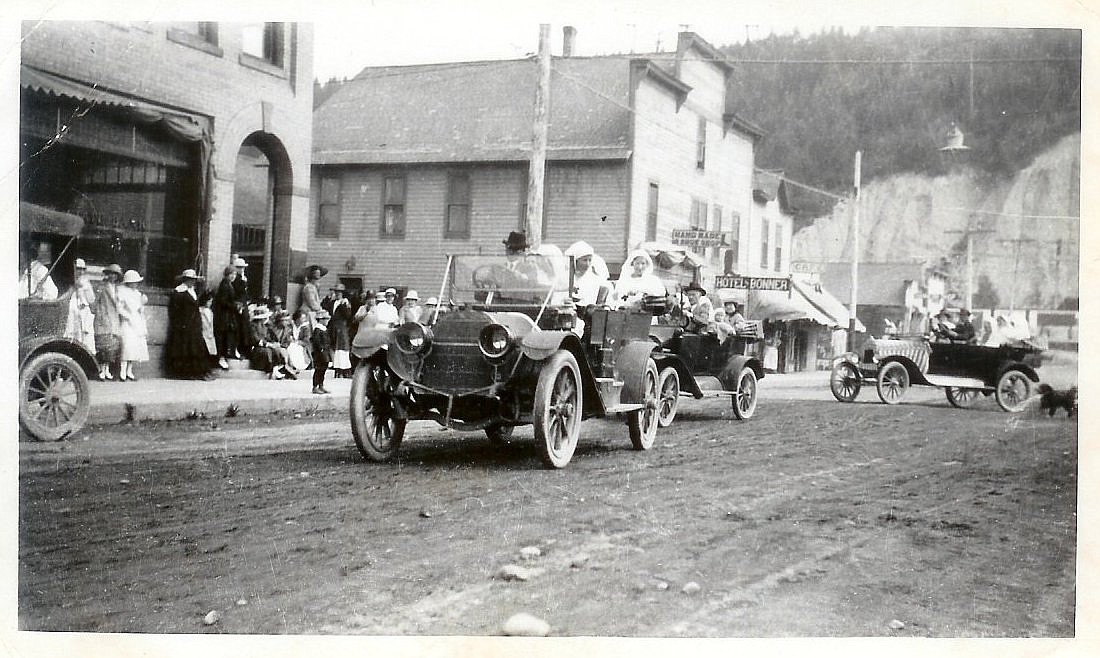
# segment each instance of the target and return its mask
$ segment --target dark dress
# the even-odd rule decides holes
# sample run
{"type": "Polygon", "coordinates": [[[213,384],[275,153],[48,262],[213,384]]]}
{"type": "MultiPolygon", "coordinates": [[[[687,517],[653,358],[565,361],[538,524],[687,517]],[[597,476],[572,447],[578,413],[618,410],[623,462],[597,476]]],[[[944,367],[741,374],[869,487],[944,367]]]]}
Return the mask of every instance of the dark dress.
{"type": "Polygon", "coordinates": [[[335,307],[331,312],[331,318],[327,328],[330,335],[331,347],[335,350],[350,350],[350,328],[354,320],[354,318],[349,302],[344,302],[335,307]]]}
{"type": "Polygon", "coordinates": [[[237,310],[237,335],[236,346],[242,358],[248,358],[250,354],[252,338],[251,340],[250,319],[248,305],[251,300],[248,288],[248,282],[239,275],[231,283],[237,310]]]}
{"type": "Polygon", "coordinates": [[[235,292],[229,280],[223,278],[219,284],[214,297],[213,308],[215,339],[219,357],[232,358],[238,345],[240,332],[238,308],[236,302],[235,292]]]}
{"type": "Polygon", "coordinates": [[[183,378],[199,378],[208,374],[210,366],[210,359],[202,333],[202,323],[199,302],[187,291],[174,290],[169,297],[168,312],[168,324],[165,348],[165,371],[170,377],[183,378]]]}
{"type": "Polygon", "coordinates": [[[324,380],[331,358],[331,350],[328,333],[323,326],[318,325],[313,328],[310,343],[314,369],[313,382],[313,387],[323,387],[324,380]]]}

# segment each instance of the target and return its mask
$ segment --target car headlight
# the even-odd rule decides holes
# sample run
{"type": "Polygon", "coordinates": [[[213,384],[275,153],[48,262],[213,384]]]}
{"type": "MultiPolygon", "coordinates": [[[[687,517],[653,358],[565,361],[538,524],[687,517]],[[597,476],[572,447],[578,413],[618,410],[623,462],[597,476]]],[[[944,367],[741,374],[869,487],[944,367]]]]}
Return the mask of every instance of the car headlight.
{"type": "Polygon", "coordinates": [[[409,322],[399,326],[395,333],[394,340],[398,350],[405,354],[410,355],[422,354],[428,351],[431,345],[432,334],[430,328],[415,322],[409,322]]]}
{"type": "Polygon", "coordinates": [[[504,357],[514,345],[514,335],[508,327],[498,324],[491,324],[482,329],[478,338],[479,349],[486,358],[494,360],[504,357]]]}

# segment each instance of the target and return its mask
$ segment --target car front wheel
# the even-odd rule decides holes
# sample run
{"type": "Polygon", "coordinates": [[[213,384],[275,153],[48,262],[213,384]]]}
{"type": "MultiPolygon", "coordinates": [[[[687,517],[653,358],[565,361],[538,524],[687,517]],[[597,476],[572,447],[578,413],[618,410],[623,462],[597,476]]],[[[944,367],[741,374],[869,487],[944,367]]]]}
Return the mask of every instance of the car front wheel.
{"type": "Polygon", "coordinates": [[[637,411],[631,412],[628,418],[629,435],[633,446],[635,450],[647,450],[652,447],[659,424],[659,418],[658,375],[656,365],[652,359],[648,359],[642,382],[644,389],[643,407],[637,411]]]}
{"type": "Polygon", "coordinates": [[[999,379],[995,391],[995,397],[998,404],[1002,409],[1008,412],[1018,412],[1023,409],[1030,395],[1032,381],[1025,373],[1017,369],[1010,369],[1003,373],[999,379]]]}
{"type": "Polygon", "coordinates": [[[897,404],[902,400],[910,384],[909,373],[905,366],[901,363],[894,361],[886,364],[880,368],[877,377],[876,386],[878,395],[883,402],[890,405],[897,404]]]}
{"type": "Polygon", "coordinates": [[[582,393],[579,367],[574,356],[566,350],[558,350],[546,362],[541,369],[536,387],[534,405],[534,433],[541,459],[548,468],[563,468],[569,463],[577,446],[582,412],[582,393]]]}
{"type": "Polygon", "coordinates": [[[19,373],[19,421],[24,430],[35,439],[42,441],[57,441],[82,428],[88,418],[90,406],[90,388],[86,374],[75,360],[64,354],[50,352],[35,356],[19,373]]]}
{"type": "Polygon", "coordinates": [[[752,417],[757,407],[757,378],[755,372],[749,367],[744,367],[738,375],[732,399],[732,406],[734,414],[739,420],[746,420],[752,417]]]}
{"type": "Polygon", "coordinates": [[[364,458],[371,461],[380,462],[391,460],[396,456],[404,435],[407,419],[395,417],[389,382],[389,374],[383,366],[363,361],[359,364],[353,374],[350,396],[350,413],[354,442],[364,458]]]}
{"type": "Polygon", "coordinates": [[[844,362],[837,365],[830,374],[830,389],[835,398],[839,401],[848,403],[854,401],[861,390],[862,380],[861,373],[850,363],[844,362]]]}
{"type": "Polygon", "coordinates": [[[658,423],[660,427],[668,427],[673,421],[677,412],[680,392],[680,386],[678,372],[672,367],[667,367],[661,371],[658,381],[658,423]]]}

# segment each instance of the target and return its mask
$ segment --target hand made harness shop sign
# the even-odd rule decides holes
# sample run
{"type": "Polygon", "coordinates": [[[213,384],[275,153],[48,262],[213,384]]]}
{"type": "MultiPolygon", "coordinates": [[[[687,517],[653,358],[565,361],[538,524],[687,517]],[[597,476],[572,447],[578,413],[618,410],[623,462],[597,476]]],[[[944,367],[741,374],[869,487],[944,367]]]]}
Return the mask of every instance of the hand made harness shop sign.
{"type": "Polygon", "coordinates": [[[754,290],[765,290],[791,292],[791,279],[786,277],[750,277],[731,274],[715,276],[715,288],[724,288],[754,290]]]}
{"type": "Polygon", "coordinates": [[[697,229],[673,229],[671,237],[672,244],[687,247],[694,250],[710,247],[726,246],[725,235],[722,231],[712,231],[697,229]]]}

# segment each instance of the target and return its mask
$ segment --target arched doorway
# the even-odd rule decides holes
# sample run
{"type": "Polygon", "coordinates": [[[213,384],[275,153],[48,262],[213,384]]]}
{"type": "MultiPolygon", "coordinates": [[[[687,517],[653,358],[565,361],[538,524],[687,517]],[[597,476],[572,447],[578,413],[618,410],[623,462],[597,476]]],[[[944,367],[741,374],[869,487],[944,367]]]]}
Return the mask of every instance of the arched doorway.
{"type": "Polygon", "coordinates": [[[289,158],[281,142],[272,134],[257,131],[245,139],[238,151],[235,167],[231,241],[231,252],[245,259],[248,264],[246,274],[249,280],[249,292],[253,299],[275,295],[286,297],[290,271],[290,225],[292,178],[289,158]]]}

